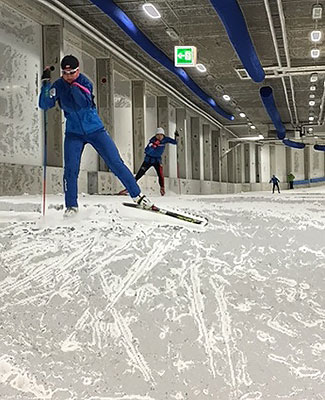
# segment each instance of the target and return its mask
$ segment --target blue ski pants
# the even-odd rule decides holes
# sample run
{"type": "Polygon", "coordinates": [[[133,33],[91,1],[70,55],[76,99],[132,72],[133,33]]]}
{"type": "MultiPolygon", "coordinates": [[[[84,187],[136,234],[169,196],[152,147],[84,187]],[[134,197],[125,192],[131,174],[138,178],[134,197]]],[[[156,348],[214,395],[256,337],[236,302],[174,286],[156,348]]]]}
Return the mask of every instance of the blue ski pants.
{"type": "Polygon", "coordinates": [[[129,193],[131,197],[137,197],[140,193],[140,189],[133,175],[121,158],[117,148],[115,144],[108,133],[104,128],[100,130],[89,134],[75,134],[69,133],[65,135],[64,148],[64,174],[63,181],[65,196],[65,201],[66,207],[78,207],[77,199],[78,195],[78,187],[77,183],[80,167],[81,157],[84,147],[87,143],[91,144],[103,159],[112,172],[114,173],[125,187],[129,193]]]}

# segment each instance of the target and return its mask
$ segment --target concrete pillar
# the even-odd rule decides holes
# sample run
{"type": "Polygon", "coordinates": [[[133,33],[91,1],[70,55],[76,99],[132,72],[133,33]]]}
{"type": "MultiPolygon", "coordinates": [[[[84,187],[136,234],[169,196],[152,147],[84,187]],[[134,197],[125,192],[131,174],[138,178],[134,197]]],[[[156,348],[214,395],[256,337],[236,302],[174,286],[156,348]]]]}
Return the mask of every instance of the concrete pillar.
{"type": "Polygon", "coordinates": [[[132,88],[130,79],[121,74],[114,69],[113,75],[114,79],[114,141],[125,164],[134,172],[133,153],[133,132],[132,109],[132,88]]]}
{"type": "MultiPolygon", "coordinates": [[[[168,145],[169,155],[168,154],[169,162],[169,177],[171,178],[175,178],[178,176],[177,167],[177,146],[173,145],[168,145]]],[[[176,107],[172,104],[169,103],[168,110],[169,117],[168,120],[169,127],[168,128],[169,136],[172,138],[176,137],[174,135],[176,128],[176,107]]]]}
{"type": "MultiPolygon", "coordinates": [[[[97,79],[97,97],[95,100],[98,109],[98,113],[110,135],[114,138],[114,114],[113,93],[112,89],[113,85],[113,77],[112,64],[110,60],[106,58],[104,59],[96,59],[97,79]]],[[[99,171],[108,171],[108,167],[103,160],[99,155],[99,171]]],[[[91,183],[88,184],[92,185],[91,183]]]]}
{"type": "Polygon", "coordinates": [[[220,149],[219,142],[220,130],[212,130],[211,133],[211,137],[212,157],[212,179],[213,181],[220,182],[220,149]]]}
{"type": "Polygon", "coordinates": [[[286,146],[285,152],[286,158],[286,173],[287,175],[291,172],[293,171],[293,160],[292,153],[293,153],[291,148],[286,146]]]}
{"type": "MultiPolygon", "coordinates": [[[[163,128],[165,131],[166,135],[169,135],[169,113],[168,109],[169,105],[167,96],[158,96],[157,99],[157,113],[158,117],[157,118],[158,126],[163,128]]],[[[164,170],[164,175],[169,178],[169,146],[166,146],[165,149],[162,159],[163,166],[164,170]]]]}
{"type": "Polygon", "coordinates": [[[255,168],[256,176],[256,183],[260,183],[261,181],[261,146],[257,145],[255,145],[255,158],[256,164],[255,168]]]}
{"type": "Polygon", "coordinates": [[[211,138],[211,134],[210,125],[206,124],[203,124],[203,160],[204,164],[203,168],[204,172],[204,180],[208,181],[212,180],[212,167],[211,169],[212,161],[212,153],[211,138]]]}
{"type": "Polygon", "coordinates": [[[236,183],[244,183],[245,181],[245,177],[244,158],[244,147],[241,143],[241,145],[238,145],[234,151],[236,151],[236,163],[235,167],[236,171],[236,183]]]}
{"type": "Polygon", "coordinates": [[[301,180],[305,179],[305,175],[304,168],[305,168],[304,161],[304,150],[300,149],[292,149],[292,160],[293,158],[292,167],[292,171],[296,178],[296,180],[301,180]]]}
{"type": "Polygon", "coordinates": [[[229,151],[231,148],[231,150],[227,155],[227,168],[228,178],[228,182],[233,183],[237,182],[236,181],[236,167],[235,169],[236,161],[236,153],[234,148],[236,145],[237,144],[233,142],[229,142],[229,151]]]}
{"type": "Polygon", "coordinates": [[[191,145],[192,153],[191,151],[192,165],[192,179],[195,179],[200,180],[200,150],[199,152],[200,146],[200,118],[198,117],[191,117],[191,145]]]}
{"type": "Polygon", "coordinates": [[[134,171],[137,172],[141,165],[143,161],[144,155],[144,149],[146,145],[145,138],[145,115],[144,111],[145,85],[145,81],[132,81],[132,95],[133,125],[133,147],[134,167],[134,171]]]}
{"type": "Polygon", "coordinates": [[[275,145],[270,145],[270,177],[274,174],[276,174],[276,162],[275,145]]]}
{"type": "Polygon", "coordinates": [[[244,144],[244,151],[245,169],[245,183],[250,183],[250,149],[249,144],[244,144]]]}
{"type": "MultiPolygon", "coordinates": [[[[61,110],[57,104],[55,107],[47,111],[47,166],[62,167],[63,165],[63,129],[62,131],[63,123],[61,110]]],[[[63,29],[61,25],[43,25],[43,65],[53,66],[55,70],[51,72],[52,82],[59,78],[61,69],[60,65],[61,55],[61,51],[63,48],[63,29]]]]}
{"type": "Polygon", "coordinates": [[[316,151],[310,145],[310,156],[311,160],[310,164],[311,170],[311,178],[317,178],[324,177],[324,152],[316,151]]]}
{"type": "Polygon", "coordinates": [[[270,172],[270,146],[268,145],[263,145],[261,148],[261,155],[260,182],[263,183],[268,183],[272,174],[270,172]]]}
{"type": "Polygon", "coordinates": [[[157,111],[157,96],[148,92],[146,92],[145,97],[145,145],[148,145],[147,144],[151,138],[155,135],[156,128],[158,127],[157,116],[158,118],[157,111]]]}
{"type": "Polygon", "coordinates": [[[182,108],[177,108],[176,111],[176,128],[179,134],[179,136],[177,148],[177,153],[179,172],[179,177],[183,179],[186,179],[186,109],[182,108]]]}
{"type": "Polygon", "coordinates": [[[220,137],[221,161],[220,165],[221,171],[221,182],[228,182],[228,175],[227,156],[223,156],[229,149],[229,144],[227,139],[227,135],[222,129],[220,132],[220,137]]]}
{"type": "Polygon", "coordinates": [[[256,181],[256,145],[251,143],[249,144],[250,158],[250,183],[255,183],[256,181]]]}

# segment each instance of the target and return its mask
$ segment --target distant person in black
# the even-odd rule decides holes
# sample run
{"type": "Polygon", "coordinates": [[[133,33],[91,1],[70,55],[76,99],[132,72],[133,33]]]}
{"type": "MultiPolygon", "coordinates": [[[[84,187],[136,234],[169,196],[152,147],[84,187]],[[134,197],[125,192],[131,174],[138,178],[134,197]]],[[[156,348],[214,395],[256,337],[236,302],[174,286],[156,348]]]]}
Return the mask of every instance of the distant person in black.
{"type": "Polygon", "coordinates": [[[279,182],[281,181],[274,175],[273,175],[269,182],[269,183],[273,183],[272,193],[274,193],[275,187],[277,187],[278,193],[280,193],[279,182]]]}

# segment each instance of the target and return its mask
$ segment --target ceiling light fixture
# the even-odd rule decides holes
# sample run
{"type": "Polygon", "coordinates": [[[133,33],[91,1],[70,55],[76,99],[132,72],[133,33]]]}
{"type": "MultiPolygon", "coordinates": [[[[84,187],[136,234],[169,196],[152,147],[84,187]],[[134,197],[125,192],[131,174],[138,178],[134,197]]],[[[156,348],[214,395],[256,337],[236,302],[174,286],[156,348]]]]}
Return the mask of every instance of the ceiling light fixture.
{"type": "Polygon", "coordinates": [[[167,27],[166,32],[170,38],[174,41],[180,40],[179,39],[179,35],[175,29],[173,28],[168,28],[167,27]]]}
{"type": "Polygon", "coordinates": [[[155,6],[153,4],[149,3],[144,3],[142,7],[146,14],[150,17],[154,19],[162,18],[159,12],[155,6]]]}
{"type": "Polygon", "coordinates": [[[308,132],[312,133],[313,132],[313,128],[308,128],[308,132]]]}
{"type": "Polygon", "coordinates": [[[318,79],[318,74],[316,73],[312,73],[314,74],[311,74],[310,78],[310,82],[312,82],[312,83],[317,81],[318,79]]]}
{"type": "Polygon", "coordinates": [[[315,20],[321,19],[322,17],[322,6],[318,4],[315,4],[312,9],[312,18],[315,20]]]}
{"type": "Polygon", "coordinates": [[[315,94],[310,94],[309,97],[311,99],[315,99],[315,94]]]}
{"type": "Polygon", "coordinates": [[[246,116],[246,114],[242,112],[240,112],[239,115],[241,118],[245,118],[246,116]]]}
{"type": "Polygon", "coordinates": [[[309,120],[310,122],[314,121],[314,116],[309,116],[309,120]]]}
{"type": "Polygon", "coordinates": [[[225,95],[222,96],[225,101],[230,101],[231,97],[230,99],[230,96],[225,94],[225,95]]]}
{"type": "Polygon", "coordinates": [[[311,87],[310,85],[310,91],[316,91],[316,87],[317,89],[316,85],[312,85],[311,87]]]}
{"type": "Polygon", "coordinates": [[[261,139],[264,139],[264,136],[261,134],[260,133],[258,137],[261,139]]]}
{"type": "Polygon", "coordinates": [[[257,128],[253,125],[251,125],[251,129],[255,130],[257,128]]]}
{"type": "Polygon", "coordinates": [[[315,101],[314,100],[310,100],[309,102],[309,106],[314,106],[315,105],[315,101]]]}
{"type": "Polygon", "coordinates": [[[312,31],[310,35],[311,37],[311,41],[314,42],[319,42],[321,40],[322,36],[322,32],[318,30],[313,30],[315,31],[312,31]]]}
{"type": "Polygon", "coordinates": [[[319,57],[320,55],[320,50],[315,48],[316,49],[312,49],[311,52],[311,57],[315,59],[319,57]]]}
{"type": "Polygon", "coordinates": [[[196,67],[199,72],[203,73],[207,71],[206,67],[202,64],[197,64],[196,67]]]}

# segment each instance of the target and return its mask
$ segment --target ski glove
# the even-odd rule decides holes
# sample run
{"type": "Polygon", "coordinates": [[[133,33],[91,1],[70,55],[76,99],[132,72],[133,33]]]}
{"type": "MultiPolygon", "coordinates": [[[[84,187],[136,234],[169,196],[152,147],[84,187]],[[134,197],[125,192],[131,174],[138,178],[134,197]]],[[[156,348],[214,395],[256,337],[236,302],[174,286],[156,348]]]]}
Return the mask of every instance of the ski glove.
{"type": "Polygon", "coordinates": [[[50,80],[51,78],[51,73],[50,68],[45,68],[43,71],[41,78],[41,80],[50,80]]]}
{"type": "Polygon", "coordinates": [[[160,145],[160,141],[158,140],[156,140],[156,141],[152,143],[152,147],[155,148],[156,148],[160,145]]]}

